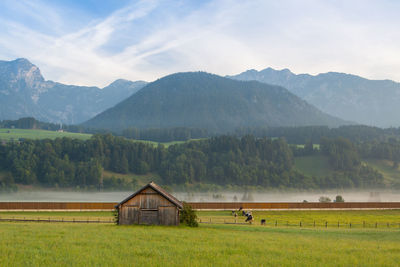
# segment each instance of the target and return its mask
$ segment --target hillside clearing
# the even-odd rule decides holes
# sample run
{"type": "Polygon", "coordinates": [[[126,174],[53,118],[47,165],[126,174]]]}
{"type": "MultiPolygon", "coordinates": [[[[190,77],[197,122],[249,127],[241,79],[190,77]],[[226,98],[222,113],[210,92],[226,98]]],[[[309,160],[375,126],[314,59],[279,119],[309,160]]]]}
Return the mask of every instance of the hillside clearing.
{"type": "Polygon", "coordinates": [[[364,161],[370,166],[377,170],[384,176],[384,180],[385,184],[390,185],[388,186],[393,185],[396,187],[400,188],[400,168],[393,168],[393,162],[388,160],[375,160],[369,159],[364,161]]]}
{"type": "Polygon", "coordinates": [[[93,135],[89,134],[65,132],[50,131],[35,129],[16,129],[0,128],[0,140],[5,140],[7,141],[23,139],[53,139],[66,137],[75,139],[88,140],[93,135]]]}
{"type": "Polygon", "coordinates": [[[314,156],[309,156],[295,157],[295,169],[296,169],[305,175],[312,177],[312,176],[319,177],[324,177],[328,175],[333,173],[333,171],[329,164],[328,158],[326,156],[320,155],[312,155],[314,156]]]}

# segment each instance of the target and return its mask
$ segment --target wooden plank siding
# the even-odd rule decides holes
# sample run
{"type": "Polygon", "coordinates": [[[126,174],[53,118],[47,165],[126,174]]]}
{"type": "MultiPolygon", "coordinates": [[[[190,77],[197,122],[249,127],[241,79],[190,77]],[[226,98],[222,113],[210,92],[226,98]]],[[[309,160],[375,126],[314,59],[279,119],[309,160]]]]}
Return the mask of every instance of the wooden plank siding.
{"type": "Polygon", "coordinates": [[[151,187],[149,187],[142,190],[131,198],[123,203],[119,206],[120,214],[119,220],[120,224],[136,224],[159,225],[179,225],[179,208],[173,203],[151,187]]]}

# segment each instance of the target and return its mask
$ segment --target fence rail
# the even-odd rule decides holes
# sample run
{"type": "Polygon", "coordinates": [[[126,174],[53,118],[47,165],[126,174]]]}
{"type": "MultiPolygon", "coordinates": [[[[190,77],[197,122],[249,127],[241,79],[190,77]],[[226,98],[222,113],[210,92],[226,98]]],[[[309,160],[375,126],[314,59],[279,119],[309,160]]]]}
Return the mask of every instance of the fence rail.
{"type": "Polygon", "coordinates": [[[252,223],[234,220],[225,220],[200,219],[198,223],[205,224],[226,224],[249,225],[253,225],[275,227],[288,227],[311,228],[318,228],[341,229],[345,228],[350,229],[359,228],[357,229],[363,228],[396,229],[400,229],[400,222],[341,222],[315,221],[311,222],[307,221],[300,221],[296,222],[292,221],[272,220],[267,221],[263,224],[254,220],[252,223]]]}
{"type": "Polygon", "coordinates": [[[310,202],[306,203],[298,202],[272,202],[268,203],[264,202],[193,202],[189,203],[193,209],[202,210],[206,209],[213,210],[211,209],[220,210],[236,210],[240,208],[254,210],[295,209],[293,210],[300,209],[400,209],[400,202],[358,202],[328,203],[310,202]]]}
{"type": "Polygon", "coordinates": [[[59,223],[106,223],[110,224],[115,222],[111,219],[107,220],[93,220],[86,219],[88,220],[71,218],[65,219],[54,219],[36,218],[38,219],[32,218],[0,218],[0,221],[7,222],[40,222],[59,223]]]}
{"type": "MultiPolygon", "coordinates": [[[[355,202],[333,203],[324,203],[310,202],[308,203],[292,202],[214,202],[189,202],[193,209],[200,210],[238,210],[240,207],[247,210],[274,210],[285,209],[289,210],[314,209],[400,209],[400,202],[355,202]]],[[[113,210],[118,203],[110,202],[101,203],[87,202],[0,202],[0,210],[82,210],[113,210]]]]}
{"type": "MultiPolygon", "coordinates": [[[[219,224],[242,225],[260,225],[264,226],[269,227],[314,228],[337,229],[341,228],[354,229],[358,228],[393,229],[400,229],[400,223],[388,222],[341,222],[324,222],[320,221],[309,222],[299,221],[298,223],[291,221],[270,220],[262,224],[258,222],[247,223],[243,221],[233,220],[213,220],[211,218],[207,219],[199,219],[198,223],[205,224],[219,224]]],[[[54,223],[82,223],[89,224],[87,223],[108,224],[114,224],[113,219],[103,220],[86,219],[78,218],[80,219],[72,218],[61,219],[51,218],[0,218],[0,222],[31,222],[54,223]]]]}

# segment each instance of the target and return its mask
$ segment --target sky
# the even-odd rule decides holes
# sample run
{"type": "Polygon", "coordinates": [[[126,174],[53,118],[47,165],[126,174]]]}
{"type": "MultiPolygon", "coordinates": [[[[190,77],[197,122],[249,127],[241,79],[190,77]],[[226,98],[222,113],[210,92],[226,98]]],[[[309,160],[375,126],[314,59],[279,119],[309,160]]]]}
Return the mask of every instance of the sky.
{"type": "Polygon", "coordinates": [[[261,70],[270,67],[277,69],[287,68],[294,72],[315,74],[333,71],[356,74],[371,79],[388,79],[400,81],[400,1],[394,0],[272,0],[232,1],[228,0],[214,1],[153,0],[139,1],[117,0],[102,1],[92,0],[1,0],[0,5],[0,60],[13,60],[17,58],[26,58],[39,67],[45,79],[69,84],[97,86],[103,87],[117,79],[152,81],[172,73],[190,71],[205,71],[221,75],[234,75],[249,69],[261,70]]]}

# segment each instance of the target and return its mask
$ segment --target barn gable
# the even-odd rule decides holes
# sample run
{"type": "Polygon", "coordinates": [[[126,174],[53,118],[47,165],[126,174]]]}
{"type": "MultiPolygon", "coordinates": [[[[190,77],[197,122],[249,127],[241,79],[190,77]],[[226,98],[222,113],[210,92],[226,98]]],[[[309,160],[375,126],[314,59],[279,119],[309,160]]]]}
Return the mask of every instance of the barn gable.
{"type": "Polygon", "coordinates": [[[179,225],[179,211],[183,206],[181,202],[154,183],[151,182],[118,204],[116,207],[119,211],[119,218],[120,224],[151,224],[174,225],[179,225]]]}
{"type": "Polygon", "coordinates": [[[129,196],[117,205],[116,208],[127,202],[133,198],[137,195],[141,193],[147,194],[151,194],[151,188],[153,191],[153,193],[156,192],[163,196],[176,206],[181,209],[183,208],[183,204],[180,201],[153,182],[150,182],[150,183],[146,185],[131,195],[129,196]]]}

